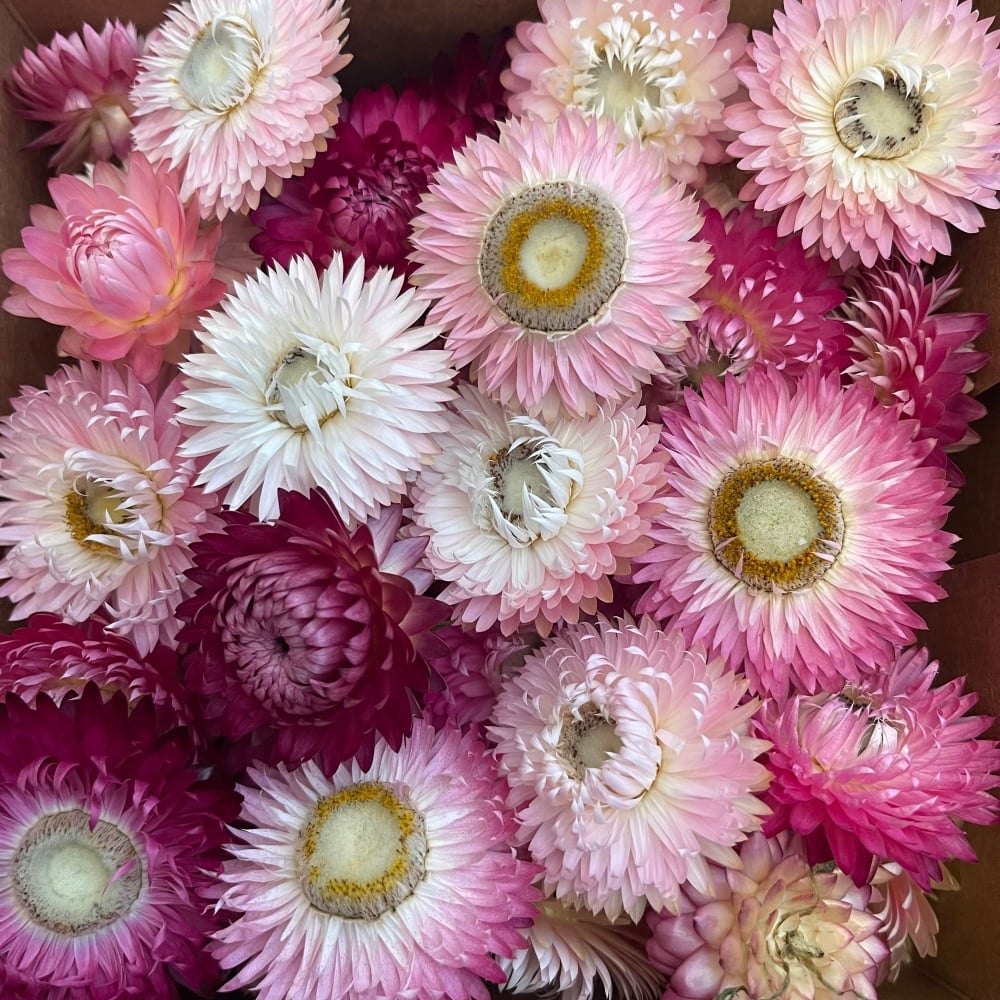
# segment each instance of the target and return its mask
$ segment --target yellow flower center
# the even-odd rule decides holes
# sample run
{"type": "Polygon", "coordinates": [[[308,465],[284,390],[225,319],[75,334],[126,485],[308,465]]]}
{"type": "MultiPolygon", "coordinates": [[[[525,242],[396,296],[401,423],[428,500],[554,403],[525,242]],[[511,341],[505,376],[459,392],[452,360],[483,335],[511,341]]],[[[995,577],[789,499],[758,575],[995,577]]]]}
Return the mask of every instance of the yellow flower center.
{"type": "Polygon", "coordinates": [[[92,536],[115,534],[114,526],[132,521],[134,516],[124,505],[124,495],[106,485],[87,479],[77,482],[75,489],[66,496],[65,500],[67,525],[74,540],[86,548],[104,554],[112,553],[116,548],[107,542],[97,540],[92,536]]]}
{"type": "Polygon", "coordinates": [[[541,332],[554,339],[571,334],[605,307],[621,284],[627,246],[627,236],[623,220],[616,207],[600,193],[566,182],[547,182],[530,188],[506,200],[487,225],[480,248],[479,269],[484,289],[509,318],[529,330],[541,332]]]}
{"type": "Polygon", "coordinates": [[[880,79],[872,81],[870,69],[862,74],[855,74],[845,85],[834,107],[834,122],[837,133],[844,145],[856,155],[877,159],[892,159],[900,157],[918,148],[924,140],[932,109],[915,87],[911,87],[900,75],[890,70],[874,70],[880,79]]]}
{"type": "Polygon", "coordinates": [[[557,748],[569,774],[578,780],[582,779],[588,769],[601,767],[611,755],[621,750],[623,744],[616,730],[616,721],[607,717],[597,706],[589,702],[576,712],[568,712],[564,715],[557,748]]]}
{"type": "Polygon", "coordinates": [[[810,586],[823,576],[834,563],[844,537],[844,526],[837,492],[805,464],[784,458],[742,464],[728,474],[713,496],[709,511],[709,530],[716,557],[732,574],[754,590],[787,593],[810,586]]]}
{"type": "Polygon", "coordinates": [[[299,871],[306,896],[317,909],[340,917],[373,920],[404,901],[424,876],[427,849],[424,821],[399,793],[378,782],[361,782],[328,795],[319,801],[301,835],[298,853],[299,871]]]}

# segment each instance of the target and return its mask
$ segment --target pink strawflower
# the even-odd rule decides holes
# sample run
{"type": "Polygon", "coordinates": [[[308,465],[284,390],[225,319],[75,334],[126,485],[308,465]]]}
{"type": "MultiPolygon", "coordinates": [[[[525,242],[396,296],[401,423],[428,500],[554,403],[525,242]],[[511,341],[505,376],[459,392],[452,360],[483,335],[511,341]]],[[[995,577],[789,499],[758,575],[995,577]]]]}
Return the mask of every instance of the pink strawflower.
{"type": "Polygon", "coordinates": [[[728,147],[741,169],[754,174],[740,193],[763,211],[779,213],[778,226],[781,235],[799,231],[804,247],[816,246],[824,257],[870,266],[896,249],[911,262],[933,261],[937,253],[951,253],[948,225],[973,233],[985,225],[980,208],[997,208],[998,174],[994,155],[1000,141],[1000,32],[989,32],[993,18],[981,18],[968,0],[786,0],[770,35],[755,31],[748,53],[751,61],[736,69],[750,99],[726,109],[725,120],[740,136],[728,147]]]}
{"type": "Polygon", "coordinates": [[[195,486],[196,466],[178,455],[182,434],[175,418],[176,378],[156,397],[125,368],[87,363],[62,367],[46,379],[45,389],[26,388],[12,402],[13,412],[0,421],[0,544],[10,547],[0,564],[0,594],[13,602],[11,617],[19,621],[37,612],[51,612],[78,624],[99,613],[109,631],[129,638],[143,655],[161,641],[171,646],[177,626],[174,613],[182,595],[182,575],[192,563],[191,545],[201,534],[217,528],[216,499],[195,486]]]}
{"type": "Polygon", "coordinates": [[[730,376],[702,383],[702,397],[687,390],[681,407],[663,411],[662,447],[672,460],[664,508],[651,529],[652,548],[636,558],[634,581],[650,584],[637,610],[670,619],[689,639],[723,655],[733,669],[746,669],[755,690],[783,697],[791,685],[799,690],[838,689],[891,656],[892,648],[911,642],[923,622],[910,603],[939,600],[944,591],[934,582],[947,567],[954,536],[942,530],[952,493],[941,470],[924,464],[931,443],[913,441],[913,424],[882,406],[865,385],[842,389],[838,378],[811,369],[794,381],[769,366],[757,366],[740,379],[730,376]]]}
{"type": "Polygon", "coordinates": [[[984,365],[990,355],[973,348],[973,341],[987,328],[989,316],[979,313],[942,312],[943,307],[957,296],[958,265],[942,278],[926,278],[920,267],[896,260],[850,276],[848,301],[839,312],[852,330],[845,373],[849,379],[869,383],[882,402],[917,421],[916,436],[935,443],[928,460],[945,467],[954,486],[963,486],[964,476],[948,456],[980,440],[968,423],[985,415],[986,407],[970,395],[973,385],[970,375],[984,365]]]}
{"type": "Polygon", "coordinates": [[[203,535],[193,548],[195,565],[188,575],[198,590],[179,607],[180,638],[191,647],[184,660],[184,685],[198,697],[209,731],[232,741],[252,736],[257,744],[269,737],[274,744],[260,756],[296,764],[319,753],[332,768],[355,753],[375,730],[395,749],[411,727],[415,694],[427,689],[429,668],[421,651],[436,650],[425,633],[448,615],[446,606],[418,594],[406,575],[417,565],[427,541],[417,538],[395,542],[401,509],[388,510],[378,523],[349,532],[328,499],[318,490],[308,495],[280,492],[277,520],[264,523],[241,511],[225,511],[223,532],[203,535]]]}
{"type": "Polygon", "coordinates": [[[512,67],[502,75],[514,115],[534,114],[551,121],[567,108],[614,121],[622,144],[637,139],[654,147],[662,157],[663,168],[673,177],[690,185],[704,180],[704,165],[727,160],[723,147],[731,135],[722,122],[723,106],[739,86],[733,68],[743,58],[747,31],[745,25],[729,22],[729,0],[650,0],[633,4],[610,0],[539,0],[540,22],[522,21],[508,44],[512,67]]]}
{"type": "Polygon", "coordinates": [[[663,370],[662,354],[680,350],[688,336],[684,323],[700,315],[691,297],[706,282],[709,258],[704,244],[694,240],[701,223],[693,197],[681,185],[665,183],[658,155],[634,142],[620,149],[613,123],[587,120],[574,111],[552,123],[512,119],[500,125],[500,140],[479,135],[438,172],[413,223],[414,260],[418,266],[411,278],[423,299],[433,303],[428,317],[445,329],[456,366],[471,365],[471,375],[483,392],[549,420],[563,410],[579,415],[630,397],[652,374],[663,370]]]}
{"type": "Polygon", "coordinates": [[[420,721],[398,751],[380,741],[369,768],[350,761],[331,774],[310,760],[292,772],[284,767],[251,769],[238,836],[221,876],[218,906],[236,915],[233,923],[216,932],[212,952],[225,968],[238,969],[226,989],[250,987],[261,1000],[352,998],[358,1000],[489,1000],[482,978],[501,983],[505,977],[496,961],[526,944],[521,930],[531,923],[539,893],[530,885],[538,868],[516,858],[508,844],[514,829],[493,760],[476,738],[452,728],[439,732],[420,721]]]}
{"type": "Polygon", "coordinates": [[[134,144],[155,163],[167,162],[182,174],[182,197],[194,200],[204,218],[257,207],[262,190],[277,195],[284,179],[300,174],[326,146],[328,129],[337,122],[341,88],[335,76],[352,58],[341,51],[348,22],[344,0],[185,0],[170,7],[157,30],[149,36],[131,96],[135,106],[134,144]]]}
{"type": "Polygon", "coordinates": [[[704,207],[700,238],[708,241],[712,254],[708,282],[694,297],[702,309],[702,317],[690,324],[692,335],[681,351],[664,359],[665,372],[653,379],[654,394],[663,402],[678,402],[684,383],[699,387],[703,378],[727,373],[742,374],[754,364],[768,364],[797,376],[816,363],[836,359],[848,340],[845,323],[827,314],[845,301],[845,293],[829,265],[816,256],[807,256],[797,241],[778,238],[776,227],[763,224],[750,206],[724,216],[714,208],[704,207]]]}
{"type": "Polygon", "coordinates": [[[993,719],[965,714],[977,702],[976,694],[962,694],[963,678],[932,688],[938,665],[929,661],[926,650],[913,648],[884,663],[879,673],[839,692],[794,697],[782,708],[766,705],[759,720],[760,733],[774,744],[767,763],[775,777],[767,798],[774,811],[765,828],[769,833],[789,827],[803,835],[813,861],[832,859],[859,884],[866,883],[879,860],[895,861],[925,892],[942,879],[941,861],[976,859],[959,823],[996,823],[1000,807],[989,791],[999,785],[1000,751],[996,742],[976,738],[988,729],[993,719]]]}
{"type": "Polygon", "coordinates": [[[661,1000],[719,1000],[726,997],[744,997],[748,1000],[836,1000],[849,996],[864,1000],[876,1000],[876,985],[883,979],[888,951],[880,936],[881,921],[866,909],[871,891],[869,886],[859,887],[837,869],[811,869],[787,836],[771,839],[755,833],[739,850],[740,865],[728,870],[712,865],[712,885],[703,891],[686,885],[678,913],[650,914],[652,936],[647,947],[652,963],[670,975],[669,985],[661,1000]]]}
{"type": "Polygon", "coordinates": [[[163,168],[156,169],[140,154],[132,154],[121,169],[104,162],[96,164],[91,177],[63,175],[49,181],[49,192],[55,206],[33,205],[30,225],[21,231],[24,248],[7,249],[2,255],[2,269],[14,285],[2,308],[18,316],[38,317],[65,328],[58,344],[60,353],[97,361],[127,360],[141,381],[152,382],[164,360],[176,361],[188,342],[177,334],[194,328],[200,312],[218,303],[226,288],[213,274],[218,231],[200,231],[197,213],[182,203],[177,177],[163,168]]]}
{"type": "Polygon", "coordinates": [[[131,150],[132,104],[129,95],[137,70],[142,43],[133,24],[108,20],[100,31],[85,23],[80,32],[66,36],[56,33],[50,43],[25,50],[21,60],[10,72],[5,84],[16,112],[23,118],[44,123],[49,128],[29,144],[30,149],[55,146],[48,165],[56,172],[76,172],[87,162],[113,159],[124,160],[131,150]]]}
{"type": "Polygon", "coordinates": [[[377,91],[361,90],[343,107],[328,148],[302,176],[286,181],[277,197],[264,197],[251,218],[262,231],[251,244],[268,261],[287,267],[293,257],[305,253],[319,269],[329,266],[335,252],[340,252],[348,264],[363,256],[368,278],[382,265],[401,275],[411,272],[414,265],[407,260],[411,221],[435,171],[444,163],[452,160],[454,151],[475,130],[470,117],[459,117],[445,104],[406,89],[398,98],[387,84],[377,91]]]}
{"type": "Polygon", "coordinates": [[[520,672],[503,683],[490,729],[502,773],[506,775],[519,825],[518,842],[527,845],[531,858],[544,866],[543,887],[556,896],[616,919],[624,912],[637,922],[648,903],[657,909],[677,906],[685,880],[707,892],[711,883],[708,862],[738,865],[733,846],[759,827],[767,809],[755,793],[765,789],[770,776],[756,758],[768,745],[750,736],[748,723],[757,703],[743,698],[748,684],[717,659],[707,660],[701,649],[688,649],[680,632],[662,632],[650,619],[598,621],[565,628],[527,658],[520,672]]]}
{"type": "Polygon", "coordinates": [[[232,791],[213,780],[201,780],[192,759],[193,747],[184,730],[160,733],[152,698],[147,696],[130,706],[121,691],[108,698],[90,683],[78,694],[65,695],[58,706],[43,693],[29,706],[11,694],[0,708],[0,867],[5,875],[0,890],[0,990],[11,1000],[116,1000],[123,997],[177,998],[179,983],[204,995],[218,983],[219,968],[207,951],[207,937],[217,922],[209,915],[207,894],[221,863],[227,823],[235,820],[239,803],[232,791]]]}
{"type": "Polygon", "coordinates": [[[448,583],[440,598],[453,607],[454,620],[484,632],[497,624],[505,636],[529,625],[545,636],[560,621],[575,622],[612,598],[611,577],[627,570],[631,559],[649,546],[648,532],[653,516],[660,511],[666,476],[666,456],[656,451],[658,427],[645,423],[644,409],[629,405],[581,418],[565,417],[546,423],[506,410],[468,385],[460,386],[461,398],[450,418],[447,432],[439,437],[440,454],[419,473],[413,487],[413,519],[419,532],[428,537],[427,564],[437,578],[448,583]]]}

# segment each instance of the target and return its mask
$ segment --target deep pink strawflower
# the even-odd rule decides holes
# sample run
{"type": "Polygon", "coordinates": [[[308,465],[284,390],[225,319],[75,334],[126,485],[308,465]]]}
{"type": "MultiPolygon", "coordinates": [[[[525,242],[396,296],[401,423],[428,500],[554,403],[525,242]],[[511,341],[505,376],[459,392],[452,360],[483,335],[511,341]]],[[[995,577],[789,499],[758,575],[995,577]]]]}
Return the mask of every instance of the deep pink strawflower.
{"type": "Polygon", "coordinates": [[[60,352],[77,358],[104,361],[126,360],[144,383],[154,380],[163,360],[177,361],[188,344],[179,334],[194,328],[199,313],[219,303],[226,286],[214,277],[214,256],[219,239],[218,229],[201,230],[197,211],[182,201],[176,176],[163,167],[154,168],[144,156],[134,152],[120,170],[108,163],[96,163],[92,178],[64,175],[49,181],[49,192],[55,207],[37,204],[31,208],[31,225],[20,232],[25,247],[6,250],[2,256],[3,273],[15,284],[2,307],[15,315],[41,318],[65,329],[59,343],[60,352]]]}
{"type": "Polygon", "coordinates": [[[0,892],[0,987],[4,996],[22,1000],[115,1000],[119,998],[177,997],[178,983],[205,994],[220,980],[218,966],[208,953],[207,936],[218,923],[208,910],[208,890],[221,866],[227,826],[238,814],[238,798],[217,780],[201,780],[192,762],[193,745],[183,729],[160,733],[152,697],[143,697],[131,707],[121,691],[108,699],[91,683],[79,694],[65,695],[58,707],[48,695],[38,694],[31,706],[11,694],[0,707],[0,866],[5,873],[0,892]]]}
{"type": "Polygon", "coordinates": [[[132,104],[129,93],[137,72],[143,43],[133,24],[108,20],[100,31],[85,23],[80,32],[67,36],[57,33],[48,44],[25,50],[21,60],[11,71],[5,83],[15,110],[23,118],[44,123],[47,130],[30,143],[28,148],[56,147],[48,162],[54,172],[76,172],[87,162],[113,159],[124,160],[131,150],[132,104]]]}
{"type": "Polygon", "coordinates": [[[184,661],[185,684],[201,701],[208,731],[235,742],[251,736],[256,745],[271,739],[270,748],[260,747],[260,758],[295,764],[319,754],[331,767],[352,756],[377,731],[395,748],[411,727],[415,694],[428,686],[428,666],[421,651],[436,648],[425,632],[448,615],[441,603],[419,595],[406,575],[415,567],[427,542],[417,537],[394,544],[400,509],[389,509],[379,522],[349,532],[326,496],[317,490],[307,496],[280,490],[278,519],[266,524],[241,511],[224,512],[225,530],[202,537],[195,547],[195,565],[189,575],[198,591],[178,609],[182,640],[192,645],[184,661]]]}
{"type": "Polygon", "coordinates": [[[990,791],[1000,783],[1000,749],[995,741],[979,739],[993,721],[989,717],[966,715],[978,699],[974,693],[963,693],[963,678],[933,687],[938,666],[923,649],[910,648],[874,676],[840,692],[794,697],[782,708],[772,703],[761,710],[759,733],[774,744],[767,763],[775,777],[767,797],[775,812],[765,825],[766,833],[790,828],[805,836],[811,862],[833,860],[860,885],[865,883],[880,860],[896,862],[925,891],[942,879],[941,863],[953,859],[975,861],[975,855],[959,823],[991,824],[997,821],[1000,807],[990,791]]]}

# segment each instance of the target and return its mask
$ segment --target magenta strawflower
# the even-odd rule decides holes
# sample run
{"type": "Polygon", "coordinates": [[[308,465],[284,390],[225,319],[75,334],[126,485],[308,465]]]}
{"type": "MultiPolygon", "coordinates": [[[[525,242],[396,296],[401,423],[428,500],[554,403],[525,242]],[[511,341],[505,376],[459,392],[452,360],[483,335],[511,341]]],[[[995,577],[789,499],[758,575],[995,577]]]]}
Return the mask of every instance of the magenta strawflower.
{"type": "Polygon", "coordinates": [[[779,233],[799,232],[804,246],[816,246],[824,257],[870,266],[896,249],[911,262],[933,261],[937,253],[951,253],[948,225],[972,233],[985,225],[980,208],[997,208],[996,190],[1000,182],[994,157],[1000,138],[1000,32],[990,30],[993,18],[981,17],[968,0],[786,0],[770,35],[757,31],[748,50],[750,60],[736,71],[750,98],[725,110],[725,122],[739,134],[727,151],[740,158],[738,166],[754,175],[740,193],[763,211],[778,213],[779,233]]]}
{"type": "Polygon", "coordinates": [[[235,915],[232,923],[216,932],[212,952],[225,968],[237,970],[227,989],[250,987],[261,1000],[352,998],[356,1000],[489,1000],[483,978],[500,983],[506,978],[495,960],[525,946],[522,930],[532,922],[539,892],[530,885],[538,868],[516,858],[509,844],[514,829],[493,760],[479,741],[452,728],[439,732],[421,721],[397,751],[380,741],[368,768],[350,761],[331,774],[310,760],[291,772],[283,766],[252,768],[237,836],[218,885],[219,906],[235,915]]]}
{"type": "Polygon", "coordinates": [[[637,138],[657,150],[666,173],[687,184],[704,180],[704,165],[728,159],[723,148],[730,135],[722,120],[723,106],[738,88],[733,68],[744,55],[747,27],[729,21],[729,0],[646,0],[642,3],[623,3],[618,0],[539,0],[540,21],[522,21],[508,44],[512,67],[500,77],[509,91],[510,110],[517,115],[536,115],[552,121],[567,108],[614,121],[622,144],[637,138]]]}
{"type": "Polygon", "coordinates": [[[548,420],[564,410],[578,415],[627,399],[664,366],[660,355],[680,350],[689,335],[684,324],[700,314],[691,297],[706,282],[709,258],[704,244],[694,240],[701,223],[694,199],[682,185],[665,183],[658,155],[634,142],[620,149],[613,123],[587,120],[574,111],[550,123],[513,119],[501,124],[499,140],[479,135],[438,172],[413,223],[413,280],[422,299],[432,303],[429,319],[443,327],[457,367],[467,366],[482,392],[548,420]]]}
{"type": "Polygon", "coordinates": [[[401,510],[392,508],[375,524],[348,531],[326,496],[316,490],[308,496],[279,491],[279,512],[274,522],[260,522],[245,512],[226,511],[223,532],[204,535],[193,547],[195,564],[189,576],[197,592],[178,609],[182,640],[191,647],[184,660],[185,686],[198,697],[209,731],[232,741],[254,736],[256,744],[269,739],[273,745],[260,756],[296,764],[318,754],[332,767],[352,756],[375,731],[396,748],[411,726],[415,695],[428,687],[428,667],[422,651],[437,651],[425,633],[448,615],[446,606],[418,594],[406,576],[418,563],[427,541],[416,537],[395,543],[401,510]]]}
{"type": "Polygon", "coordinates": [[[832,859],[859,884],[867,882],[877,862],[894,861],[925,891],[942,879],[941,861],[976,859],[959,823],[996,823],[1000,807],[989,791],[1000,784],[1000,749],[995,741],[977,739],[993,722],[989,717],[965,715],[977,700],[976,694],[962,694],[963,678],[934,688],[937,661],[929,662],[926,650],[912,648],[883,664],[879,673],[839,692],[794,697],[783,707],[765,706],[759,719],[759,733],[774,744],[767,761],[774,778],[767,798],[774,811],[765,828],[769,833],[788,827],[804,835],[812,862],[832,859]]]}
{"type": "Polygon", "coordinates": [[[686,885],[678,912],[649,914],[652,936],[646,948],[652,963],[670,975],[669,985],[661,1000],[835,1000],[849,996],[864,1000],[876,1000],[876,986],[884,977],[888,950],[880,938],[881,921],[866,909],[871,893],[870,886],[858,887],[837,869],[811,869],[788,836],[769,839],[758,833],[751,836],[739,849],[739,865],[729,870],[711,865],[712,885],[703,891],[686,885]]]}
{"type": "Polygon", "coordinates": [[[369,278],[380,265],[391,269],[397,274],[407,274],[415,266],[407,260],[411,220],[435,170],[453,158],[454,150],[475,130],[471,118],[458,118],[449,106],[407,89],[398,98],[387,84],[376,91],[360,90],[343,107],[328,148],[302,176],[286,181],[277,197],[264,197],[250,218],[262,231],[251,244],[268,261],[287,267],[293,257],[305,253],[320,269],[329,265],[335,252],[341,252],[348,264],[363,256],[369,278]]]}
{"type": "Polygon", "coordinates": [[[986,414],[986,407],[970,395],[973,385],[970,375],[985,364],[989,354],[974,349],[973,342],[990,323],[986,314],[942,311],[944,306],[958,295],[958,265],[941,278],[926,277],[920,267],[896,260],[850,276],[848,286],[849,298],[839,313],[851,330],[850,343],[845,353],[845,373],[848,378],[870,384],[882,402],[917,421],[916,437],[935,443],[928,460],[945,467],[953,484],[960,487],[965,479],[949,456],[980,440],[968,424],[986,414]]]}
{"type": "Polygon", "coordinates": [[[701,649],[688,650],[680,632],[662,632],[651,619],[609,621],[599,617],[596,623],[567,627],[528,657],[519,673],[506,679],[497,701],[490,732],[519,822],[518,840],[544,868],[543,885],[547,892],[615,919],[625,912],[636,922],[648,903],[657,909],[676,906],[686,880],[707,892],[710,881],[708,862],[737,865],[733,846],[759,827],[767,809],[756,794],[765,788],[770,776],[756,759],[768,744],[750,736],[748,723],[757,703],[744,699],[746,680],[726,670],[721,659],[707,660],[701,649]]]}
{"type": "Polygon", "coordinates": [[[336,75],[352,58],[341,51],[348,22],[344,0],[183,0],[168,9],[159,27],[149,36],[131,96],[135,106],[134,144],[155,163],[167,162],[182,175],[182,196],[195,202],[202,216],[223,218],[228,212],[256,208],[262,191],[277,195],[284,179],[300,174],[327,145],[326,133],[338,120],[341,88],[336,75]]]}
{"type": "Polygon", "coordinates": [[[48,164],[54,172],[76,172],[87,162],[113,159],[124,160],[131,150],[132,106],[129,93],[137,71],[143,44],[133,24],[108,20],[100,31],[85,23],[80,32],[65,36],[57,32],[48,44],[25,50],[20,62],[11,69],[5,85],[16,112],[23,118],[44,123],[47,130],[27,146],[32,149],[55,146],[48,164]]]}
{"type": "Polygon", "coordinates": [[[199,535],[217,528],[216,498],[195,486],[196,465],[178,455],[182,434],[175,418],[176,378],[156,397],[125,368],[87,363],[63,367],[46,379],[45,389],[26,388],[12,402],[13,412],[0,421],[0,544],[10,547],[0,563],[1,594],[14,604],[11,617],[18,621],[38,612],[51,612],[78,623],[100,613],[109,631],[128,637],[143,654],[160,642],[171,644],[178,625],[173,613],[182,596],[183,574],[191,564],[191,545],[199,535]]]}
{"type": "Polygon", "coordinates": [[[438,579],[448,583],[440,598],[453,607],[454,620],[484,632],[497,624],[506,636],[527,625],[546,636],[558,621],[574,622],[612,599],[611,577],[627,571],[630,560],[649,545],[648,532],[653,516],[660,511],[666,475],[666,456],[656,450],[658,427],[646,423],[643,408],[627,405],[589,417],[542,422],[502,408],[465,383],[445,434],[439,436],[440,454],[420,472],[413,486],[413,518],[419,532],[428,537],[427,564],[438,579]]]}
{"type": "Polygon", "coordinates": [[[650,584],[637,609],[673,621],[689,638],[724,656],[732,669],[745,669],[755,690],[783,697],[790,685],[799,690],[838,689],[886,659],[895,647],[911,642],[923,622],[910,603],[938,600],[944,593],[935,581],[947,568],[954,536],[942,530],[952,492],[942,470],[925,465],[930,442],[913,441],[913,424],[882,406],[865,385],[842,388],[838,377],[811,369],[795,381],[769,366],[755,366],[742,380],[729,375],[702,383],[702,397],[687,389],[682,406],[664,410],[661,445],[672,461],[663,511],[653,522],[651,549],[635,558],[634,581],[650,584]]]}
{"type": "Polygon", "coordinates": [[[217,923],[210,914],[207,892],[221,864],[227,824],[238,814],[237,796],[217,782],[201,780],[192,762],[193,747],[184,730],[160,733],[152,698],[144,697],[131,706],[120,691],[108,699],[91,683],[79,694],[66,695],[58,706],[43,693],[29,706],[11,694],[0,707],[0,870],[0,990],[13,1000],[116,1000],[123,997],[176,998],[179,983],[203,993],[217,985],[219,968],[207,952],[207,936],[217,923]]]}
{"type": "Polygon", "coordinates": [[[20,232],[25,247],[5,250],[2,256],[2,269],[14,285],[2,308],[18,316],[38,317],[65,329],[59,342],[60,353],[79,358],[103,361],[126,360],[144,383],[154,380],[164,359],[176,361],[188,344],[179,334],[194,328],[199,313],[219,303],[226,286],[214,277],[214,256],[220,235],[216,229],[200,230],[197,213],[182,203],[176,175],[154,167],[140,154],[134,153],[121,169],[104,162],[96,164],[91,177],[63,175],[48,182],[54,206],[36,205],[31,208],[31,225],[20,232]]]}

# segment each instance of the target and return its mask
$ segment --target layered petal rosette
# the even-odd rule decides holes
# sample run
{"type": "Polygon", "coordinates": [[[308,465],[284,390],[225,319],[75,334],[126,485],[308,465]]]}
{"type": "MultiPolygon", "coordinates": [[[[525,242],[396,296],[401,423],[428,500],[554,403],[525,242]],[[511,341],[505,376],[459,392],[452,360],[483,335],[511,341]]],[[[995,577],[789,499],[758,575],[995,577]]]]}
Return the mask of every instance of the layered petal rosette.
{"type": "Polygon", "coordinates": [[[624,400],[663,367],[661,354],[680,350],[688,336],[684,323],[700,315],[691,297],[707,280],[706,246],[695,239],[701,223],[693,197],[682,185],[665,183],[658,155],[634,142],[619,149],[614,123],[586,119],[573,111],[550,123],[513,119],[501,124],[499,140],[479,135],[437,173],[413,222],[414,281],[423,300],[431,302],[430,321],[442,325],[458,368],[469,364],[472,376],[484,393],[549,420],[563,410],[579,415],[596,412],[598,406],[624,400]]]}
{"type": "Polygon", "coordinates": [[[649,546],[647,534],[653,516],[661,509],[666,457],[654,451],[659,427],[644,423],[644,409],[629,405],[583,418],[562,417],[547,424],[503,408],[466,384],[440,442],[441,453],[419,474],[413,488],[413,518],[419,532],[428,538],[426,561],[437,578],[448,583],[440,598],[454,607],[455,619],[484,632],[496,623],[507,636],[525,624],[546,635],[557,621],[574,621],[612,599],[611,577],[627,570],[630,559],[649,546]]]}
{"type": "Polygon", "coordinates": [[[218,885],[219,906],[235,915],[232,923],[216,933],[212,951],[226,969],[236,969],[226,988],[250,987],[261,1000],[329,1000],[332,996],[360,1000],[489,1000],[483,979],[501,983],[506,978],[496,961],[525,945],[523,931],[532,921],[539,892],[530,885],[538,868],[515,857],[509,843],[513,826],[493,760],[476,738],[452,728],[439,732],[421,721],[397,751],[380,741],[369,768],[350,761],[330,774],[311,761],[290,772],[286,767],[252,769],[238,835],[218,885]]]}
{"type": "Polygon", "coordinates": [[[980,17],[969,0],[786,0],[770,34],[755,31],[747,64],[736,69],[750,99],[727,108],[724,119],[739,135],[727,149],[752,176],[740,194],[761,210],[777,213],[780,234],[798,232],[805,247],[815,246],[823,257],[870,266],[896,250],[912,262],[933,261],[937,253],[951,253],[949,226],[971,233],[985,225],[980,208],[997,208],[998,175],[994,156],[1000,140],[1000,33],[989,30],[993,19],[980,17]]]}
{"type": "Polygon", "coordinates": [[[944,593],[935,581],[947,567],[954,536],[942,530],[952,492],[941,469],[925,465],[930,442],[914,441],[914,424],[882,406],[866,385],[841,388],[839,378],[810,370],[794,382],[775,369],[758,365],[741,380],[730,376],[702,383],[702,397],[686,390],[683,406],[663,412],[662,446],[672,459],[668,492],[651,531],[653,547],[636,558],[635,581],[649,584],[638,609],[672,621],[689,639],[722,654],[733,669],[746,669],[754,689],[782,697],[791,685],[800,690],[835,689],[883,663],[895,647],[911,642],[923,622],[910,602],[938,600],[944,593]]]}
{"type": "Polygon", "coordinates": [[[765,767],[755,759],[768,745],[750,734],[748,721],[757,703],[744,699],[746,680],[726,670],[721,659],[707,660],[700,649],[688,650],[680,632],[662,632],[651,619],[608,621],[600,617],[596,623],[567,627],[527,658],[521,672],[506,680],[497,701],[490,733],[517,812],[518,840],[544,868],[543,886],[557,897],[615,919],[624,912],[637,922],[648,904],[658,909],[677,906],[685,881],[706,892],[711,884],[709,862],[738,866],[733,846],[757,829],[768,810],[758,796],[770,779],[765,767]]]}
{"type": "Polygon", "coordinates": [[[2,308],[18,316],[37,317],[65,328],[59,343],[59,352],[79,358],[103,361],[126,360],[144,383],[154,380],[164,359],[176,361],[188,343],[177,334],[193,329],[199,313],[219,303],[226,286],[214,277],[214,256],[219,239],[218,229],[200,229],[197,213],[183,203],[176,176],[163,167],[154,168],[144,156],[133,153],[121,169],[107,163],[97,163],[91,177],[64,175],[49,181],[49,193],[55,206],[35,205],[30,212],[32,225],[22,230],[23,247],[3,251],[2,270],[14,284],[2,308]]]}

